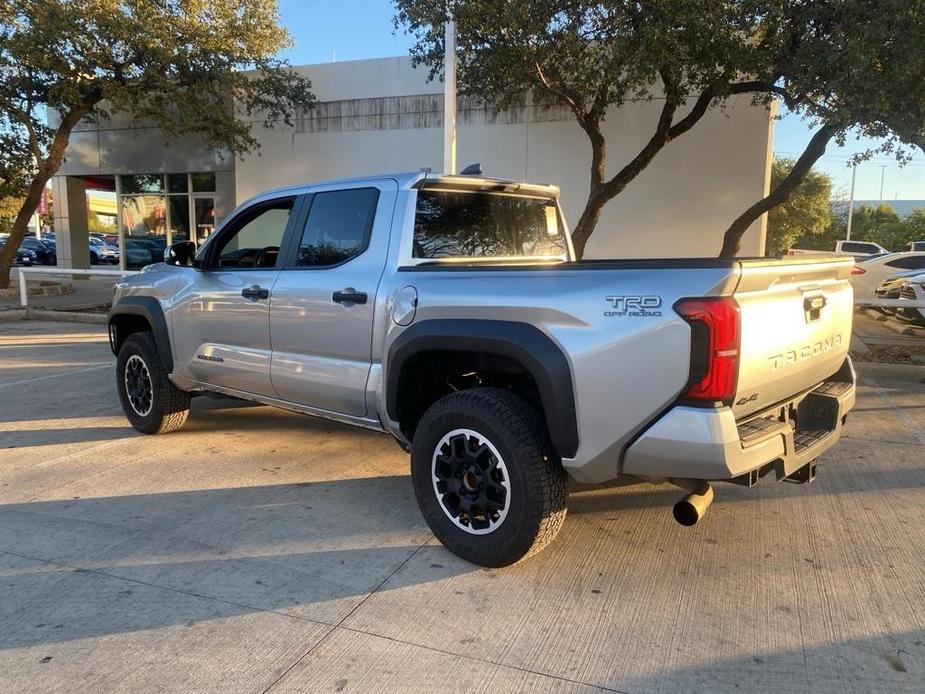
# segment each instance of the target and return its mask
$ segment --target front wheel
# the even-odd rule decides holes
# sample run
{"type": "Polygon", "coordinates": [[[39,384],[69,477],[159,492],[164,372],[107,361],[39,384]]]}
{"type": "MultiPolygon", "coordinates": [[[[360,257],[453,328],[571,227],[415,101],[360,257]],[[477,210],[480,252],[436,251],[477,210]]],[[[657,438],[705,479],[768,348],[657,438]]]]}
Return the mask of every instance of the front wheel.
{"type": "Polygon", "coordinates": [[[556,537],[564,522],[567,508],[566,476],[551,447],[543,418],[528,402],[508,391],[496,388],[477,388],[447,395],[428,409],[418,426],[412,445],[411,468],[414,489],[421,511],[434,534],[450,551],[467,560],[486,567],[507,566],[538,552],[556,537]]]}
{"type": "Polygon", "coordinates": [[[171,382],[161,362],[152,334],[148,332],[138,332],[130,335],[121,346],[117,361],[117,387],[123,411],[134,428],[146,434],[168,433],[182,427],[188,417],[190,401],[189,393],[179,389],[171,382]]]}

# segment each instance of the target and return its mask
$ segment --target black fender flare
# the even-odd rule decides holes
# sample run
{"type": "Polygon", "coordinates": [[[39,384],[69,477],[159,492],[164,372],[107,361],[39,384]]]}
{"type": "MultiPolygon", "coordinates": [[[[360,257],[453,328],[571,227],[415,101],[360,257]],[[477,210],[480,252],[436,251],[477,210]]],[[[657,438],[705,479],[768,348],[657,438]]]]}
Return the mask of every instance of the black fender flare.
{"type": "Polygon", "coordinates": [[[139,316],[145,319],[151,328],[160,359],[163,367],[168,374],[172,373],[174,369],[172,352],[166,318],[159,302],[155,297],[147,296],[125,296],[114,303],[109,313],[108,321],[110,346],[114,354],[118,354],[118,349],[124,339],[117,334],[116,319],[121,315],[139,316]]]}
{"type": "Polygon", "coordinates": [[[579,442],[575,398],[569,362],[560,348],[550,337],[531,324],[513,321],[472,319],[431,319],[415,323],[400,334],[391,345],[388,352],[386,383],[386,406],[389,417],[398,422],[399,387],[403,366],[415,354],[432,350],[469,351],[500,355],[514,359],[530,373],[537,385],[551,441],[556,451],[561,457],[572,458],[577,451],[579,442]]]}

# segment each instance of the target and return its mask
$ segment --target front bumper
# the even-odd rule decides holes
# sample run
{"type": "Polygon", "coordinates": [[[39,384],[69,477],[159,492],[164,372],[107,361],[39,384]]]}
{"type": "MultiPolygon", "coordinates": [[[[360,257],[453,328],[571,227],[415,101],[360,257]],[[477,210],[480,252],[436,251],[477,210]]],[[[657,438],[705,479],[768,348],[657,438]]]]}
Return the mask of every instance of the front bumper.
{"type": "Polygon", "coordinates": [[[812,390],[742,422],[737,422],[729,407],[709,408],[676,406],[659,419],[628,448],[624,458],[623,473],[646,478],[681,478],[707,480],[730,480],[738,478],[749,483],[774,470],[779,480],[788,477],[807,465],[838,441],[846,414],[854,406],[856,377],[850,361],[848,357],[838,373],[812,390]]]}

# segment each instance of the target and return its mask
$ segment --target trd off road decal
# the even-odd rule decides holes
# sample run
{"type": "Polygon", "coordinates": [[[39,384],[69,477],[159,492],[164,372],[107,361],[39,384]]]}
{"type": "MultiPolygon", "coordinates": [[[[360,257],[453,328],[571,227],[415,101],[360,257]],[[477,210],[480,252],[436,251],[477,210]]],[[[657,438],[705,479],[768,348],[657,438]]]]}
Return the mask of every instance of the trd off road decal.
{"type": "Polygon", "coordinates": [[[610,305],[612,310],[603,311],[605,317],[659,317],[663,314],[659,309],[662,302],[661,297],[652,295],[645,296],[637,295],[609,295],[604,298],[610,305]]]}

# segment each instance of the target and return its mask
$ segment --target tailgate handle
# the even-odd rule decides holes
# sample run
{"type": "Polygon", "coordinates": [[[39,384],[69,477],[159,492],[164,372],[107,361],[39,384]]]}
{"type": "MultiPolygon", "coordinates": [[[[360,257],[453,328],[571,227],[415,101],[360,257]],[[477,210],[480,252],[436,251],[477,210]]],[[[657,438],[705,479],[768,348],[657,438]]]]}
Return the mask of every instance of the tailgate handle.
{"type": "Polygon", "coordinates": [[[826,306],[827,302],[826,297],[821,295],[809,297],[804,298],[804,310],[808,312],[820,310],[826,306]]]}
{"type": "Polygon", "coordinates": [[[806,321],[807,322],[812,322],[819,319],[821,310],[823,308],[827,305],[827,300],[825,296],[820,294],[821,295],[808,296],[804,298],[803,305],[806,321]]]}

